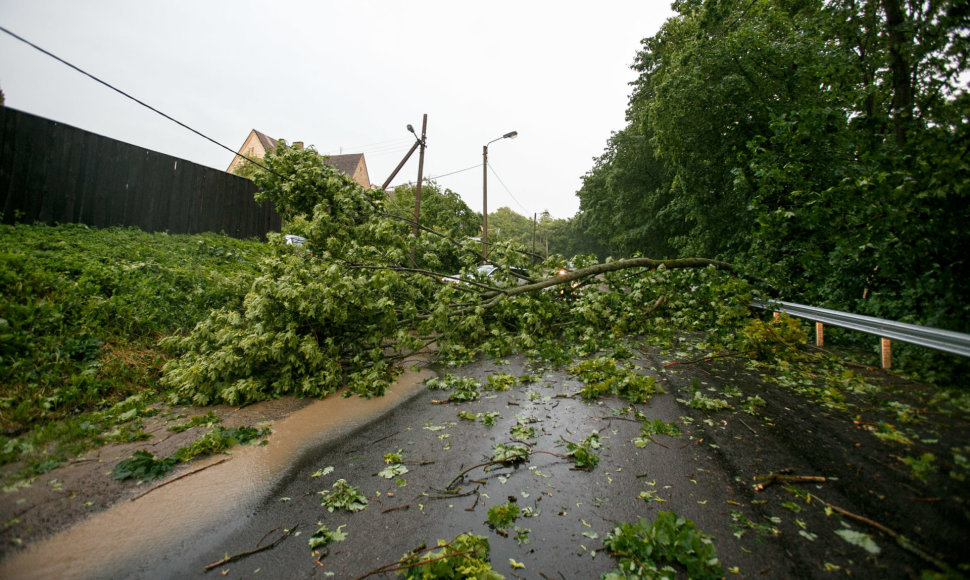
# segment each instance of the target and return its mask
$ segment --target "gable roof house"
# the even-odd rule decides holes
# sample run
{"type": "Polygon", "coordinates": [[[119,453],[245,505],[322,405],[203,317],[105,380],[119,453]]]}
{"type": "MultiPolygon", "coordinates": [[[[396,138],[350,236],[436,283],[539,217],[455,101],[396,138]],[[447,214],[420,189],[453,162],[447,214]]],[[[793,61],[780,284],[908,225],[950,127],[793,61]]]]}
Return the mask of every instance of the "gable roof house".
{"type": "MultiPolygon", "coordinates": [[[[254,159],[262,159],[267,152],[275,149],[278,141],[254,129],[253,129],[239,149],[226,171],[232,173],[246,162],[242,155],[254,159]]],[[[371,184],[363,153],[334,155],[326,157],[326,162],[350,177],[365,189],[371,189],[371,184]]],[[[292,146],[299,149],[303,149],[303,142],[296,141],[292,146]]]]}

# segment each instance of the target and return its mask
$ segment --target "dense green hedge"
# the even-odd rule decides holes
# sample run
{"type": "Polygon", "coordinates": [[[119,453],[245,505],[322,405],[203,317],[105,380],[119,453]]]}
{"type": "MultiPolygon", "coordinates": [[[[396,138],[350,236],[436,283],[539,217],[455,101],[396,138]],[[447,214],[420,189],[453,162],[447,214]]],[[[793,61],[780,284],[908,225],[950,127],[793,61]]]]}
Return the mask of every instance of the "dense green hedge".
{"type": "Polygon", "coordinates": [[[0,430],[10,436],[51,420],[107,407],[132,394],[155,387],[162,356],[156,348],[158,337],[188,332],[214,308],[240,304],[253,279],[259,261],[273,252],[269,245],[254,241],[242,241],[215,234],[189,236],[145,233],[139,230],[116,228],[98,230],[79,225],[5,225],[0,227],[0,430]]]}

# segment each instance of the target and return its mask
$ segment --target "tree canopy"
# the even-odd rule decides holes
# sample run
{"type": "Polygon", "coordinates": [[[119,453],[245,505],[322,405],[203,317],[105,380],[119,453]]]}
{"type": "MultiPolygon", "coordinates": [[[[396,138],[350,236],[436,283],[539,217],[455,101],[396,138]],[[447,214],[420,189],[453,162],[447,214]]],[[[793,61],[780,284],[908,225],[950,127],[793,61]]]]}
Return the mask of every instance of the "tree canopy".
{"type": "Polygon", "coordinates": [[[510,266],[529,266],[531,259],[514,240],[492,245],[490,258],[499,271],[486,279],[472,275],[480,259],[480,242],[460,236],[467,213],[452,193],[429,188],[429,209],[444,227],[424,226],[416,239],[411,232],[411,222],[395,213],[394,205],[407,203],[404,191],[398,200],[389,200],[382,190],[365,190],[332,167],[313,150],[278,148],[264,159],[266,169],[254,174],[262,199],[272,200],[287,219],[307,219],[301,230],[309,239],[298,252],[274,237],[275,255],[265,260],[243,302],[216,310],[188,335],[165,340],[166,347],[178,356],[166,363],[162,383],[172,388],[175,397],[201,404],[220,402],[236,404],[284,395],[323,396],[347,385],[350,392],[366,396],[380,395],[399,368],[394,364],[433,341],[444,361],[463,362],[481,354],[504,355],[518,350],[538,359],[556,359],[569,352],[590,354],[629,332],[642,332],[659,324],[655,311],[661,305],[716,305],[714,309],[678,319],[685,327],[712,326],[716,320],[738,320],[747,314],[751,291],[743,281],[733,277],[730,264],[703,259],[664,261],[645,259],[597,265],[592,257],[576,257],[568,275],[557,273],[564,260],[560,255],[535,265],[525,275],[513,276],[510,266]],[[460,283],[445,274],[453,274],[445,258],[461,262],[460,283]]]}
{"type": "Polygon", "coordinates": [[[766,278],[789,299],[966,332],[970,330],[970,302],[963,280],[970,278],[967,250],[970,246],[970,95],[966,92],[970,15],[966,3],[954,1],[854,0],[792,2],[788,0],[684,0],[673,3],[677,13],[654,36],[644,39],[633,68],[639,73],[628,105],[625,128],[615,133],[583,181],[578,224],[618,256],[640,252],[653,256],[701,255],[726,259],[766,278]]]}

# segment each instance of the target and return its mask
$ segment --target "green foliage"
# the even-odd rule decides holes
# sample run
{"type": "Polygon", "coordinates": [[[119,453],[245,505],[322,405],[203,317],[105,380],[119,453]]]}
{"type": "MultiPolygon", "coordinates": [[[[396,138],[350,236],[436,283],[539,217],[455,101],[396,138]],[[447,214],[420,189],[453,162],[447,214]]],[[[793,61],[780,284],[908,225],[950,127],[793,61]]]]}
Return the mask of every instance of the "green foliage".
{"type": "Polygon", "coordinates": [[[196,416],[192,417],[189,421],[183,424],[169,427],[168,430],[175,433],[179,433],[198,426],[211,427],[221,423],[221,419],[215,416],[214,411],[210,411],[204,415],[196,416]]]}
{"type": "Polygon", "coordinates": [[[329,512],[333,512],[337,509],[344,509],[353,513],[366,509],[368,502],[365,496],[361,493],[357,487],[349,484],[346,480],[341,478],[336,481],[332,486],[330,490],[325,490],[318,492],[321,496],[321,504],[327,507],[329,512]]]}
{"type": "MultiPolygon", "coordinates": [[[[422,186],[419,222],[422,228],[429,228],[452,239],[461,240],[480,235],[481,215],[471,210],[454,191],[439,186],[432,181],[422,186]]],[[[455,273],[476,260],[481,251],[479,247],[457,245],[445,246],[438,244],[433,235],[422,231],[417,240],[408,240],[415,248],[416,266],[446,273],[455,273]]],[[[397,226],[402,236],[411,236],[414,216],[415,188],[410,185],[397,186],[389,195],[385,205],[387,213],[400,219],[397,226]]]]}
{"type": "Polygon", "coordinates": [[[671,512],[659,512],[653,523],[641,518],[636,524],[620,523],[604,540],[604,545],[619,561],[618,568],[602,576],[606,580],[618,580],[624,578],[671,579],[678,578],[678,568],[685,570],[688,578],[699,580],[716,579],[724,576],[723,568],[717,557],[711,538],[697,529],[694,523],[671,512]]]}
{"type": "Polygon", "coordinates": [[[870,535],[850,529],[840,529],[833,532],[847,542],[863,549],[870,554],[878,556],[881,552],[881,548],[875,543],[870,535]]]}
{"type": "Polygon", "coordinates": [[[409,579],[419,580],[434,579],[447,579],[500,580],[504,577],[493,570],[489,560],[490,546],[487,538],[468,533],[462,533],[449,542],[438,540],[438,550],[405,554],[399,562],[397,574],[409,579]]]}
{"type": "Polygon", "coordinates": [[[335,530],[329,530],[328,526],[323,525],[310,536],[309,543],[310,550],[328,546],[332,543],[344,541],[348,537],[346,533],[341,531],[347,524],[338,526],[335,530]]]}
{"type": "Polygon", "coordinates": [[[776,359],[780,357],[791,359],[796,357],[799,347],[807,341],[808,335],[803,322],[797,318],[782,313],[777,319],[767,323],[759,319],[752,319],[747,322],[737,336],[735,343],[737,350],[744,352],[750,356],[762,360],[776,359]]]}
{"type": "Polygon", "coordinates": [[[505,529],[513,525],[517,519],[521,516],[521,509],[513,498],[503,504],[498,504],[489,508],[487,512],[487,521],[488,525],[495,529],[505,529]]]}
{"type": "Polygon", "coordinates": [[[758,413],[757,409],[766,406],[766,401],[758,395],[747,397],[741,408],[746,414],[757,415],[758,413]]]}
{"type": "Polygon", "coordinates": [[[487,412],[480,415],[483,415],[479,418],[479,422],[487,426],[492,426],[496,425],[497,421],[500,416],[500,412],[487,412]]]}
{"type": "Polygon", "coordinates": [[[730,514],[732,532],[735,537],[740,538],[749,530],[754,530],[759,537],[771,537],[780,535],[781,531],[769,523],[762,523],[756,522],[750,519],[742,512],[738,510],[732,510],[730,514]]]}
{"type": "Polygon", "coordinates": [[[481,395],[478,389],[483,387],[477,380],[471,377],[455,376],[447,372],[443,378],[435,377],[426,380],[425,383],[430,389],[441,390],[450,390],[449,401],[462,402],[477,401],[481,395]]]}
{"type": "Polygon", "coordinates": [[[529,448],[523,445],[517,444],[507,444],[499,443],[494,446],[491,460],[505,463],[509,465],[524,462],[529,458],[530,454],[529,448]]]}
{"type": "Polygon", "coordinates": [[[354,224],[376,210],[376,203],[384,196],[380,190],[364,190],[350,177],[326,162],[326,157],[319,154],[312,148],[303,149],[291,148],[281,139],[275,148],[263,158],[262,163],[269,171],[257,168],[251,178],[260,190],[256,195],[256,202],[272,201],[285,221],[300,216],[315,217],[318,213],[326,217],[327,224],[320,223],[315,227],[331,228],[335,231],[354,224]]]}
{"type": "Polygon", "coordinates": [[[488,390],[500,391],[504,391],[508,390],[519,382],[518,378],[503,372],[489,375],[483,387],[488,390]]]}
{"type": "Polygon", "coordinates": [[[365,396],[381,395],[395,372],[384,355],[384,337],[396,338],[398,347],[414,346],[414,339],[401,331],[397,311],[393,308],[397,296],[411,291],[403,279],[390,271],[374,274],[364,270],[346,270],[318,259],[306,260],[293,256],[279,256],[256,281],[244,304],[244,312],[218,310],[197,326],[192,335],[167,342],[183,355],[165,365],[162,383],[173,388],[178,398],[200,404],[223,402],[234,404],[263,400],[288,394],[303,396],[321,396],[332,393],[346,383],[354,393],[365,396]]]}
{"type": "Polygon", "coordinates": [[[117,480],[133,479],[144,480],[156,479],[170,472],[178,460],[174,457],[159,459],[149,452],[142,450],[134,452],[132,456],[118,463],[112,471],[112,479],[117,480]]]}
{"type": "Polygon", "coordinates": [[[530,440],[536,438],[536,432],[534,427],[530,427],[527,423],[527,421],[519,420],[510,429],[510,434],[513,439],[518,440],[530,440]]]}
{"type": "Polygon", "coordinates": [[[404,465],[399,463],[395,463],[389,465],[378,473],[377,475],[386,479],[394,479],[409,472],[408,468],[404,465]]]}
{"type": "MultiPolygon", "coordinates": [[[[891,34],[885,4],[871,0],[856,2],[792,2],[783,0],[677,2],[677,13],[653,36],[645,39],[634,65],[639,74],[626,112],[627,125],[612,136],[582,183],[580,212],[574,221],[617,257],[643,252],[655,257],[699,255],[729,258],[776,287],[787,300],[957,331],[970,332],[970,301],[964,280],[970,278],[970,264],[963,255],[970,244],[970,229],[963,226],[970,217],[970,158],[965,153],[970,96],[963,81],[970,65],[965,35],[966,15],[961,2],[946,0],[928,5],[898,2],[902,22],[891,27],[906,34],[891,34]]],[[[950,370],[967,373],[969,362],[922,349],[903,348],[893,366],[919,369],[926,377],[945,377],[950,370]]]]}
{"type": "Polygon", "coordinates": [[[698,390],[694,390],[690,399],[686,401],[677,399],[682,402],[686,402],[690,407],[706,411],[718,411],[732,409],[733,407],[724,399],[717,398],[706,396],[698,390]]]}
{"type": "Polygon", "coordinates": [[[652,395],[664,391],[655,384],[655,377],[641,375],[632,369],[624,366],[618,365],[613,358],[605,357],[593,359],[581,362],[570,369],[585,385],[580,394],[585,400],[594,399],[609,394],[616,394],[634,403],[643,403],[652,395]]]}
{"type": "Polygon", "coordinates": [[[454,375],[450,373],[446,373],[443,377],[433,377],[426,380],[425,384],[429,389],[440,390],[476,390],[482,386],[477,380],[472,377],[454,375]]]}
{"type": "Polygon", "coordinates": [[[679,426],[674,423],[666,423],[659,419],[646,420],[641,423],[640,435],[632,441],[638,448],[642,448],[649,444],[653,435],[660,434],[671,436],[680,436],[682,432],[679,426]]]}
{"type": "MultiPolygon", "coordinates": [[[[568,302],[554,291],[529,293],[506,299],[496,293],[515,286],[500,286],[501,276],[467,284],[441,283],[440,278],[414,274],[409,265],[409,241],[397,222],[381,211],[385,201],[379,193],[361,191],[341,182],[314,181],[316,173],[305,173],[302,167],[317,164],[313,151],[279,150],[286,161],[279,168],[288,178],[268,177],[263,191],[306,209],[309,204],[308,183],[318,189],[319,202],[306,230],[311,259],[281,253],[266,262],[240,310],[221,309],[197,326],[192,335],[167,342],[181,356],[165,365],[163,384],[172,387],[175,398],[202,404],[221,402],[236,404],[284,395],[323,396],[346,384],[347,392],[365,396],[381,395],[396,372],[391,359],[420,347],[433,338],[444,363],[459,364],[480,355],[496,357],[522,350],[532,357],[565,361],[575,355],[588,356],[618,343],[620,334],[660,326],[658,321],[641,314],[647,295],[666,285],[690,288],[689,280],[717,280],[715,273],[685,279],[665,271],[637,273],[634,292],[625,292],[626,279],[608,280],[612,292],[583,292],[580,283],[568,302]],[[302,192],[291,201],[294,188],[302,192]]],[[[607,389],[637,402],[657,391],[651,380],[630,372],[609,382],[607,389]]],[[[503,274],[529,262],[511,243],[493,245],[491,256],[503,274]]],[[[533,269],[530,280],[552,275],[565,260],[556,256],[533,269]]],[[[749,297],[739,291],[736,300],[716,300],[718,317],[729,320],[728,312],[749,297]]],[[[449,401],[477,400],[480,386],[454,389],[449,401]]],[[[421,237],[422,247],[451,247],[452,241],[430,235],[421,237]]],[[[502,374],[490,378],[490,388],[511,387],[516,378],[502,374]]],[[[591,257],[575,257],[574,268],[593,264],[591,257]]]]}
{"type": "Polygon", "coordinates": [[[934,463],[936,459],[935,455],[927,452],[922,454],[918,459],[908,456],[902,458],[903,463],[910,467],[912,475],[916,478],[920,480],[926,481],[930,475],[938,471],[938,467],[934,463]]]}
{"type": "Polygon", "coordinates": [[[217,426],[212,430],[189,445],[181,448],[175,452],[174,457],[183,462],[189,461],[197,456],[223,452],[237,445],[245,444],[270,434],[271,430],[267,427],[257,428],[245,426],[234,428],[224,428],[217,426]]]}
{"type": "Polygon", "coordinates": [[[600,458],[594,451],[600,448],[599,435],[597,431],[592,431],[594,432],[578,444],[567,441],[567,455],[574,463],[577,469],[583,469],[592,470],[598,463],[600,458]]]}
{"type": "Polygon", "coordinates": [[[136,229],[112,228],[97,230],[80,225],[17,225],[0,225],[0,432],[0,449],[18,437],[18,452],[0,454],[0,463],[19,459],[24,449],[46,449],[56,454],[75,453],[103,440],[103,434],[119,427],[119,433],[138,431],[121,425],[136,418],[123,416],[134,406],[144,408],[159,391],[158,379],[164,357],[157,345],[157,337],[189,331],[215,307],[240,304],[257,271],[258,263],[273,252],[264,242],[242,241],[215,234],[185,235],[149,234],[136,229]],[[138,394],[144,397],[121,408],[115,405],[138,394]]]}

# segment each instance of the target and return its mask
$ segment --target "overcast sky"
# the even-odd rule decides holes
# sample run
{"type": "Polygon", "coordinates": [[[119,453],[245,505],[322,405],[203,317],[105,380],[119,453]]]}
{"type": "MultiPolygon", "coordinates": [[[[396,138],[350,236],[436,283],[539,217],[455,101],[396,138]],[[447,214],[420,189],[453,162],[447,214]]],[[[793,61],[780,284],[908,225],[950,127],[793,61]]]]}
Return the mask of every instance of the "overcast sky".
{"type": "MultiPolygon", "coordinates": [[[[578,210],[581,179],[604,149],[611,132],[621,129],[634,72],[630,69],[642,38],[652,36],[671,14],[667,0],[585,2],[520,0],[491,2],[358,0],[338,2],[250,1],[0,0],[0,25],[236,150],[254,127],[272,137],[314,145],[320,153],[364,153],[371,181],[382,184],[415,140],[405,129],[411,123],[419,133],[423,114],[428,113],[428,144],[424,174],[433,177],[474,168],[437,179],[439,184],[455,191],[477,212],[482,208],[482,145],[508,132],[519,131],[517,139],[494,142],[489,148],[488,209],[506,206],[523,215],[549,210],[557,218],[570,218],[578,210]]],[[[0,32],[0,84],[8,106],[219,169],[226,169],[233,155],[0,32]]],[[[416,180],[417,153],[393,183],[416,180]]]]}

